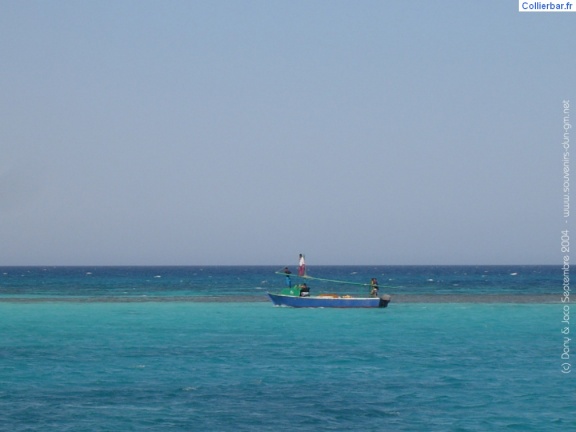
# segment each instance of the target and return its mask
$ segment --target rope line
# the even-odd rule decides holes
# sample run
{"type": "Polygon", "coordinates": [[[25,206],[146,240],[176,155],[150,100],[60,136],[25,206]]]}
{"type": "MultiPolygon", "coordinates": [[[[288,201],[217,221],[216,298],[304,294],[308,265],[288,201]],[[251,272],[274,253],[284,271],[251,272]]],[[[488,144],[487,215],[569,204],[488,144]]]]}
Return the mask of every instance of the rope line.
{"type": "Polygon", "coordinates": [[[276,274],[280,275],[300,278],[305,279],[337,283],[351,285],[366,286],[370,286],[370,284],[368,283],[361,283],[345,281],[336,280],[320,278],[315,277],[307,275],[302,276],[284,273],[283,271],[277,271],[276,274]]]}
{"type": "MultiPolygon", "coordinates": [[[[302,276],[295,274],[291,274],[293,273],[288,274],[280,270],[275,272],[275,274],[283,276],[288,276],[296,278],[321,281],[350,285],[354,285],[368,287],[372,285],[369,283],[361,283],[345,281],[329,279],[315,277],[307,275],[302,276]]],[[[405,288],[402,286],[395,286],[378,284],[380,288],[405,288]]]]}

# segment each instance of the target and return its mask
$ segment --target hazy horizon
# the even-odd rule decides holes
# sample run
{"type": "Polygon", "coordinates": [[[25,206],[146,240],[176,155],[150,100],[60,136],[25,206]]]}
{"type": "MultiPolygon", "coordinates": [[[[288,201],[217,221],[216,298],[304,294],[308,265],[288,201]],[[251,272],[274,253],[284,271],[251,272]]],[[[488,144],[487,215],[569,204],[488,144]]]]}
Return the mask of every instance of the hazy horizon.
{"type": "Polygon", "coordinates": [[[0,53],[5,60],[1,74],[0,181],[0,265],[104,265],[295,265],[299,253],[305,252],[310,265],[561,265],[560,230],[568,228],[562,214],[562,103],[575,95],[574,15],[567,13],[519,13],[517,2],[487,2],[275,1],[174,1],[166,3],[130,0],[89,2],[33,2],[5,1],[0,4],[0,53]]]}

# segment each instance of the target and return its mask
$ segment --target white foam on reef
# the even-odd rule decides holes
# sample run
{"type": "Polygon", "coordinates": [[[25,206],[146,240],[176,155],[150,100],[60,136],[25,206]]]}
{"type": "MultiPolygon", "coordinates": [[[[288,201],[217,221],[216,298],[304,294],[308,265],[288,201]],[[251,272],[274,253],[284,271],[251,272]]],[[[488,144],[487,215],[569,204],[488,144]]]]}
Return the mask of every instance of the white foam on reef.
{"type": "MultiPolygon", "coordinates": [[[[168,303],[172,302],[209,303],[261,303],[270,301],[267,296],[259,295],[251,296],[153,296],[131,297],[127,296],[89,297],[38,297],[32,298],[20,297],[0,298],[0,303],[43,303],[47,302],[84,303],[140,303],[163,302],[168,303]]],[[[391,305],[399,303],[511,303],[538,303],[549,304],[560,303],[560,297],[552,294],[516,295],[512,294],[508,295],[498,294],[473,295],[465,294],[461,295],[447,294],[404,294],[400,295],[393,295],[391,305]]]]}

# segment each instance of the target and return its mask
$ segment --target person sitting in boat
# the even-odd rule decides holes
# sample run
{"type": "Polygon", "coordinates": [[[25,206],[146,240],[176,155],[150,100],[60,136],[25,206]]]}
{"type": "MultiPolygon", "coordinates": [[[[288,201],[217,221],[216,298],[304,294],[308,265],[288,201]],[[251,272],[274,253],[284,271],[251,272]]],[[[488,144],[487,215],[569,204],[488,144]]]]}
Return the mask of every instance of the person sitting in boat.
{"type": "Polygon", "coordinates": [[[300,287],[300,295],[301,297],[305,297],[310,296],[310,290],[306,283],[303,283],[300,287]]]}
{"type": "Polygon", "coordinates": [[[376,278],[372,278],[370,284],[371,289],[370,294],[371,297],[378,297],[378,293],[379,289],[378,282],[376,278]]]}

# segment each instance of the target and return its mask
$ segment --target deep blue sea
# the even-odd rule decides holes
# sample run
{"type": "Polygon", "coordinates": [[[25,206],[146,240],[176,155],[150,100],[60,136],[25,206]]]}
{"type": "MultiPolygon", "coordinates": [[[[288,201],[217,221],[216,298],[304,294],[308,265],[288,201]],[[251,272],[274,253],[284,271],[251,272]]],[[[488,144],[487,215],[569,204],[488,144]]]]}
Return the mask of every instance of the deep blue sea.
{"type": "MultiPolygon", "coordinates": [[[[312,276],[364,283],[377,276],[381,294],[392,294],[392,301],[386,309],[297,309],[273,307],[265,293],[283,288],[284,278],[274,274],[278,267],[0,267],[0,431],[491,431],[576,431],[576,343],[567,340],[576,329],[570,322],[570,303],[563,303],[562,269],[558,266],[329,266],[310,269],[312,276]]],[[[366,287],[310,282],[312,291],[363,294],[366,287]]]]}

